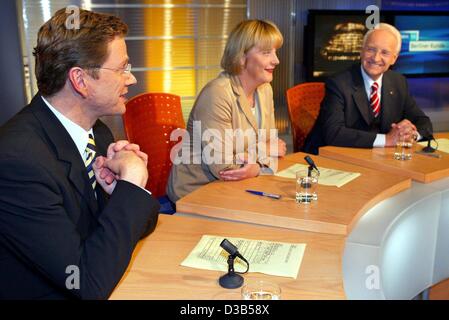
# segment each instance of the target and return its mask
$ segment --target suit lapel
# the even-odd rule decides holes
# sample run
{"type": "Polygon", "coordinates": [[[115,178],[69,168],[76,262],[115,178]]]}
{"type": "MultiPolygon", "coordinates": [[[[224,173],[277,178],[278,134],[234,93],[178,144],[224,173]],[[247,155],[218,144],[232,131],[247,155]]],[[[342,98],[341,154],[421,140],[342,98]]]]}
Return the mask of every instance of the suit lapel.
{"type": "Polygon", "coordinates": [[[269,132],[268,128],[266,126],[266,116],[264,106],[270,105],[264,101],[267,99],[263,93],[263,89],[262,91],[260,88],[261,87],[257,88],[257,96],[259,109],[260,119],[260,126],[258,127],[262,128],[267,129],[267,132],[269,132]]]}
{"type": "Polygon", "coordinates": [[[66,170],[66,174],[69,180],[72,184],[77,192],[85,199],[92,214],[96,216],[98,209],[98,205],[92,188],[88,179],[87,170],[75,144],[69,134],[57,118],[45,104],[39,95],[36,95],[31,102],[33,113],[40,122],[43,130],[55,153],[57,158],[64,166],[66,170]]]}
{"type": "Polygon", "coordinates": [[[374,119],[373,113],[369,104],[369,100],[366,93],[364,84],[360,69],[360,65],[356,65],[351,71],[353,80],[353,98],[356,105],[363,118],[367,125],[371,125],[374,119]]]}
{"type": "Polygon", "coordinates": [[[237,76],[230,76],[231,82],[231,86],[234,93],[237,97],[239,106],[247,119],[257,133],[258,129],[255,117],[252,112],[251,108],[245,95],[243,89],[237,76]]]}
{"type": "MultiPolygon", "coordinates": [[[[110,138],[104,134],[104,130],[99,130],[99,121],[97,121],[93,128],[95,139],[97,150],[97,155],[101,155],[106,156],[108,147],[110,142],[110,138]]],[[[104,208],[109,197],[99,184],[97,183],[96,189],[97,201],[98,206],[97,215],[102,212],[104,208]]]]}
{"type": "Polygon", "coordinates": [[[383,75],[382,84],[381,107],[381,132],[389,132],[391,124],[394,122],[395,102],[394,102],[396,95],[395,88],[394,90],[394,85],[389,76],[389,72],[388,71],[383,75]]]}

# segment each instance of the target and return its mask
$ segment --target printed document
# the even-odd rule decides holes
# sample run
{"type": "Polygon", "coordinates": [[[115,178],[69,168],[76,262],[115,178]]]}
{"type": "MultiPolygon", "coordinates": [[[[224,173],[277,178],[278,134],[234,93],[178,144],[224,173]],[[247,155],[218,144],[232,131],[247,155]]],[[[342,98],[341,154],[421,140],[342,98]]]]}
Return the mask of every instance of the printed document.
{"type": "MultiPolygon", "coordinates": [[[[318,184],[329,186],[335,186],[340,187],[346,184],[360,176],[362,174],[353,172],[349,172],[321,167],[319,167],[320,173],[318,180],[318,184]]],[[[296,172],[302,170],[307,170],[308,166],[301,164],[295,164],[275,174],[277,176],[287,178],[291,178],[296,179],[296,172]]]]}
{"type": "MultiPolygon", "coordinates": [[[[239,252],[249,263],[249,272],[258,272],[271,275],[295,278],[297,277],[305,249],[306,244],[296,243],[273,242],[269,241],[226,237],[229,241],[237,247],[239,252]]],[[[209,270],[228,271],[228,266],[227,261],[229,254],[219,245],[225,237],[208,235],[203,235],[199,242],[193,250],[181,264],[183,266],[209,270]]],[[[247,267],[246,263],[239,258],[234,259],[234,269],[238,272],[244,272],[247,267]]]]}

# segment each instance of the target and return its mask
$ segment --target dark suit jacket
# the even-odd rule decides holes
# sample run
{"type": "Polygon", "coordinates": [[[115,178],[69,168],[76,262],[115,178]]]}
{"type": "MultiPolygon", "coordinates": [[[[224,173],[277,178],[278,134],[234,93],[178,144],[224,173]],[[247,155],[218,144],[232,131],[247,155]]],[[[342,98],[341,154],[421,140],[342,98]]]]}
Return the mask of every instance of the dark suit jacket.
{"type": "Polygon", "coordinates": [[[384,73],[382,83],[381,108],[380,117],[376,123],[365,89],[359,63],[345,71],[329,78],[326,82],[326,93],[322,103],[319,116],[303,147],[304,152],[317,154],[319,147],[327,145],[350,147],[372,148],[377,133],[387,134],[390,130],[392,123],[397,123],[404,119],[410,120],[417,128],[421,136],[428,137],[432,134],[432,125],[429,118],[419,108],[409,93],[406,79],[402,75],[390,70],[384,73]]]}
{"type": "MultiPolygon", "coordinates": [[[[125,181],[119,181],[109,199],[97,183],[97,200],[89,182],[85,165],[72,139],[60,122],[37,94],[32,102],[0,129],[0,299],[55,299],[74,298],[103,299],[108,297],[126,270],[134,248],[140,238],[153,230],[157,222],[159,203],[139,187],[125,181]],[[72,265],[79,269],[79,289],[67,289],[66,284],[76,285],[76,269],[72,265]]],[[[98,153],[104,155],[113,138],[108,128],[98,120],[94,127],[94,132],[98,153]]]]}

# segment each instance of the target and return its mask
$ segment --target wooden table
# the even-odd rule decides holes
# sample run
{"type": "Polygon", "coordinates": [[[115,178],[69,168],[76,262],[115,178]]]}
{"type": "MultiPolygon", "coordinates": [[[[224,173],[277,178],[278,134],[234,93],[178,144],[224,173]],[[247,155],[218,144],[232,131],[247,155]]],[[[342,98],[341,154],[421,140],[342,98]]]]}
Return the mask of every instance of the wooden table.
{"type": "Polygon", "coordinates": [[[204,234],[283,242],[306,243],[305,252],[297,279],[273,276],[257,273],[249,273],[244,275],[245,281],[252,279],[262,279],[275,282],[282,288],[281,299],[344,299],[341,258],[344,244],[344,237],[339,235],[322,234],[251,225],[242,223],[215,221],[200,218],[160,215],[157,227],[153,234],[140,242],[134,252],[132,260],[126,272],[110,298],[115,299],[211,299],[230,300],[241,299],[240,289],[224,289],[219,286],[218,279],[224,272],[203,270],[180,266],[181,262],[185,259],[204,234]]]}
{"type": "MultiPolygon", "coordinates": [[[[395,148],[374,148],[370,149],[358,148],[346,148],[342,147],[326,146],[319,149],[320,156],[343,161],[365,167],[385,171],[383,172],[404,176],[423,183],[428,183],[449,176],[449,154],[442,152],[436,151],[436,153],[442,155],[440,159],[414,153],[411,160],[402,161],[393,159],[393,156],[395,148]]],[[[449,133],[435,134],[435,138],[449,138],[449,133]]],[[[423,147],[417,144],[416,149],[420,150],[423,147]]]]}
{"type": "MultiPolygon", "coordinates": [[[[295,203],[295,179],[290,179],[273,176],[260,176],[255,178],[234,182],[217,181],[204,186],[177,201],[177,212],[186,213],[225,219],[307,231],[345,235],[349,233],[359,218],[370,208],[381,201],[411,186],[411,179],[393,175],[381,175],[378,171],[317,156],[313,158],[318,167],[330,168],[361,173],[359,177],[340,188],[320,185],[317,186],[318,201],[308,205],[295,203]],[[245,192],[246,189],[259,190],[283,195],[280,200],[257,196],[245,192]]],[[[303,159],[306,154],[302,153],[297,153],[285,157],[279,164],[279,171],[297,163],[306,163],[303,159]]]]}

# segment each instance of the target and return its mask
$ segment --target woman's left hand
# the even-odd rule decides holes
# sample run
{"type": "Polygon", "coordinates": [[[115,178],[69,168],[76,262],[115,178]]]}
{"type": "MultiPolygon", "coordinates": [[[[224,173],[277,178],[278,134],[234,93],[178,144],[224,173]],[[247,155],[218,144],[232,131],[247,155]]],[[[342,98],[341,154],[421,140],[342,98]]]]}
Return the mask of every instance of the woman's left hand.
{"type": "Polygon", "coordinates": [[[254,177],[258,176],[260,172],[260,168],[259,164],[250,164],[246,163],[244,166],[238,169],[235,169],[223,171],[220,172],[220,178],[225,181],[236,181],[254,177]]]}

